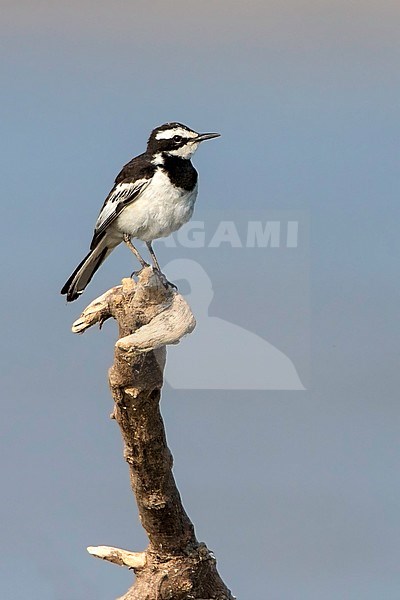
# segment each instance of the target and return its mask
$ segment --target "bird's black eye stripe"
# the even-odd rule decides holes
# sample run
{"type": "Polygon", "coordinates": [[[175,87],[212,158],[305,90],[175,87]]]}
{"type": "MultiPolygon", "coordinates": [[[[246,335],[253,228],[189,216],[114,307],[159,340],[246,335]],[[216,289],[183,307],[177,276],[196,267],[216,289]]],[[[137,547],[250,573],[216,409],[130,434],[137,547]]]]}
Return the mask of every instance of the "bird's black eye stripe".
{"type": "Polygon", "coordinates": [[[174,135],[176,136],[173,136],[173,140],[178,143],[179,142],[183,141],[182,140],[182,137],[178,135],[174,135]]]}

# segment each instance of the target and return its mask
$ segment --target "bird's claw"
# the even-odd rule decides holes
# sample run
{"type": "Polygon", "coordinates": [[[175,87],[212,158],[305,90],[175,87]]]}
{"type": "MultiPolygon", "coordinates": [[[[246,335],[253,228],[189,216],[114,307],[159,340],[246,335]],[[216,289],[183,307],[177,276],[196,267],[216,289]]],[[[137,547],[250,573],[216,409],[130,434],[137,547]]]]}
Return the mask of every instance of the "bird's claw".
{"type": "Polygon", "coordinates": [[[166,289],[171,288],[175,290],[179,289],[177,287],[177,286],[168,280],[167,279],[165,275],[159,270],[153,267],[153,270],[157,275],[161,281],[163,285],[166,289]]]}
{"type": "Polygon", "coordinates": [[[136,271],[133,271],[130,276],[132,278],[141,274],[144,269],[150,266],[148,263],[144,263],[142,266],[142,268],[136,271]]]}
{"type": "MultiPolygon", "coordinates": [[[[168,280],[167,279],[165,275],[158,269],[155,267],[153,267],[153,272],[156,273],[162,284],[166,289],[171,288],[175,290],[177,290],[178,289],[176,285],[168,280]]],[[[136,271],[133,271],[130,276],[132,278],[140,276],[140,275],[144,269],[150,266],[150,265],[146,263],[147,264],[143,265],[141,269],[136,271]]]]}

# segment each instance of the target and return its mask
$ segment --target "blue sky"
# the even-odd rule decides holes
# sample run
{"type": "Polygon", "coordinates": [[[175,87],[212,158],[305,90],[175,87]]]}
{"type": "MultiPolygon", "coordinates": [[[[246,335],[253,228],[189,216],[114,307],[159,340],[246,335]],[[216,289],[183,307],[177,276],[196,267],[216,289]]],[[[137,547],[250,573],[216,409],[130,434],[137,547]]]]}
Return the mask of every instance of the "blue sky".
{"type": "MultiPolygon", "coordinates": [[[[130,587],[131,574],[91,558],[85,552],[86,545],[107,544],[141,550],[147,542],[139,525],[115,425],[107,419],[111,409],[106,377],[116,333],[112,326],[74,338],[69,327],[87,303],[132,270],[130,254],[119,248],[106,262],[80,301],[67,307],[58,290],[87,249],[96,215],[121,165],[142,151],[151,128],[167,120],[179,120],[201,131],[221,131],[222,137],[201,147],[194,161],[201,175],[196,217],[210,223],[221,213],[231,220],[281,218],[294,213],[306,227],[296,252],[206,251],[196,256],[213,280],[214,297],[209,314],[254,331],[291,357],[308,390],[302,392],[274,391],[175,390],[166,384],[162,404],[179,487],[198,534],[216,553],[221,573],[237,598],[266,597],[276,600],[397,599],[399,586],[398,371],[398,271],[399,9],[394,2],[249,2],[244,5],[234,2],[30,2],[4,3],[1,26],[3,102],[3,308],[2,313],[3,417],[2,422],[3,492],[0,502],[4,519],[2,540],[9,558],[1,566],[0,589],[2,597],[66,600],[115,598],[130,587]]],[[[163,264],[177,257],[195,258],[159,244],[159,257],[163,264]]],[[[221,369],[229,368],[221,355],[221,369]]]]}

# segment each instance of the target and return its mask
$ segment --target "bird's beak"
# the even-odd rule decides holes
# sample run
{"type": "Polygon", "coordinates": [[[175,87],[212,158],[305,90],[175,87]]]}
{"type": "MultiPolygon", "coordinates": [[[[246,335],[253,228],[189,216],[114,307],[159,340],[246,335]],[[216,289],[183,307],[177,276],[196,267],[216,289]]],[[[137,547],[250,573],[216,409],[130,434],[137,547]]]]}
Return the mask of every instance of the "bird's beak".
{"type": "Polygon", "coordinates": [[[201,133],[203,134],[198,134],[197,138],[194,139],[195,142],[201,142],[210,139],[218,137],[220,137],[221,134],[217,133],[201,133]]]}

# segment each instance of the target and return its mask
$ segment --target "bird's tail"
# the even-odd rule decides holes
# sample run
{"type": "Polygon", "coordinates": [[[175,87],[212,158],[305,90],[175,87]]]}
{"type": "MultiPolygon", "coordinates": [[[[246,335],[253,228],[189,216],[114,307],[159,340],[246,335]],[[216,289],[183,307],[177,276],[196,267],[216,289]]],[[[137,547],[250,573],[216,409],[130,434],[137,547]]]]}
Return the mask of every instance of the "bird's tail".
{"type": "Polygon", "coordinates": [[[77,267],[67,281],[61,290],[61,294],[65,295],[66,294],[68,302],[74,301],[82,293],[92,278],[94,274],[106,258],[115,247],[115,244],[108,243],[107,236],[104,235],[77,267]]]}

